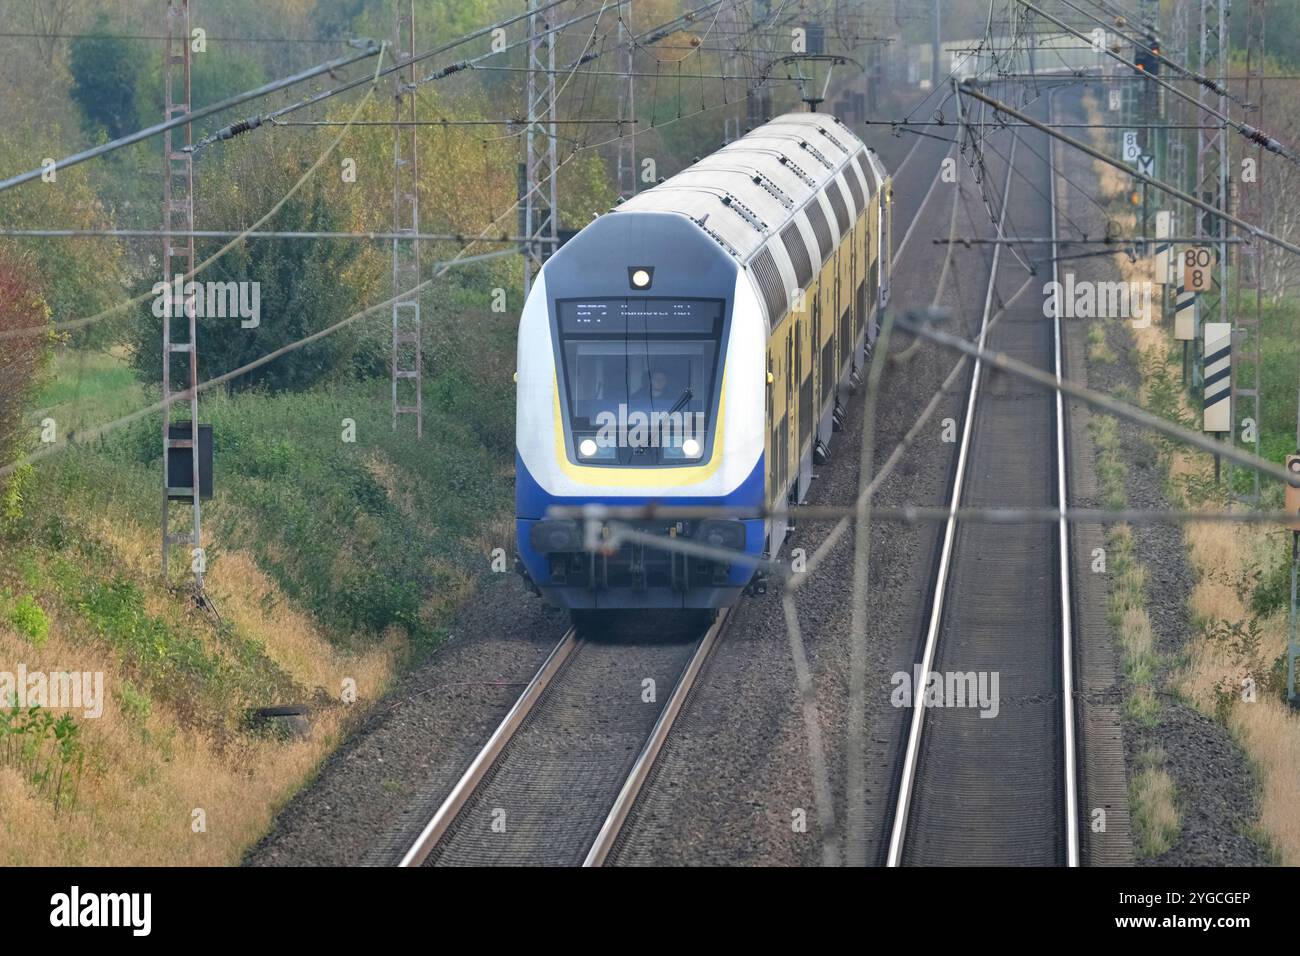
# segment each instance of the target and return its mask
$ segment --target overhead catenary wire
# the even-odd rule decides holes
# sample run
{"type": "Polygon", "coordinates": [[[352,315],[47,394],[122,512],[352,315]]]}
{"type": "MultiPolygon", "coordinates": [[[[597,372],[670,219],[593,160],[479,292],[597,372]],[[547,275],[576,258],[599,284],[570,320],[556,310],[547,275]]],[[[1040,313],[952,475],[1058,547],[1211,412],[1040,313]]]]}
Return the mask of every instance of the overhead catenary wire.
{"type": "Polygon", "coordinates": [[[1104,28],[1115,31],[1122,39],[1155,58],[1161,63],[1175,70],[1184,77],[1193,81],[1218,95],[1232,100],[1240,105],[1245,105],[1225,87],[1215,80],[1174,61],[1146,44],[1136,37],[1124,32],[1118,24],[1111,24],[1081,8],[1070,0],[1057,0],[1104,28]]]}
{"type": "Polygon", "coordinates": [[[0,228],[0,237],[25,238],[88,238],[92,237],[158,239],[165,236],[206,239],[234,238],[260,240],[304,240],[333,239],[375,240],[412,239],[427,241],[501,243],[518,243],[526,241],[521,237],[503,235],[498,237],[484,236],[471,237],[463,233],[415,233],[383,231],[291,231],[229,230],[176,230],[120,229],[77,229],[44,228],[16,229],[0,228]]]}
{"type": "MultiPolygon", "coordinates": [[[[147,41],[164,41],[169,38],[165,35],[136,34],[82,33],[48,33],[25,31],[0,31],[0,39],[81,39],[147,41]]],[[[208,42],[310,44],[316,45],[349,44],[356,42],[356,38],[346,37],[322,38],[264,37],[246,37],[209,35],[205,38],[208,42]]]]}
{"type": "Polygon", "coordinates": [[[998,111],[1030,125],[1084,152],[1093,158],[1112,166],[1200,210],[1234,225],[1250,234],[1300,256],[1300,245],[1295,244],[1161,181],[1154,177],[1133,169],[1107,155],[1101,151],[1035,120],[1007,104],[985,94],[963,82],[961,92],[992,106],[998,111]]]}
{"type": "MultiPolygon", "coordinates": [[[[154,404],[95,428],[67,435],[61,440],[19,458],[9,465],[0,466],[0,479],[26,464],[34,462],[56,452],[100,438],[175,402],[188,399],[188,389],[154,404]]],[[[331,334],[369,315],[391,306],[397,297],[390,297],[341,320],[336,323],[199,385],[197,391],[202,392],[230,381],[284,355],[331,334]]],[[[423,290],[455,266],[518,254],[513,250],[501,250],[470,257],[466,253],[478,239],[474,239],[452,259],[434,265],[437,272],[404,294],[409,295],[423,290]]],[[[598,143],[577,146],[551,170],[546,178],[556,175],[583,150],[597,148],[619,139],[615,137],[598,143]]],[[[502,220],[516,210],[527,197],[523,195],[489,224],[480,237],[489,236],[502,220]]],[[[48,334],[51,329],[47,326],[39,329],[13,330],[0,334],[0,340],[20,334],[48,334]]],[[[721,103],[666,121],[659,125],[664,126],[728,105],[721,103]]],[[[91,319],[99,318],[133,304],[126,303],[91,319]]],[[[137,304],[149,296],[141,296],[132,301],[137,304]]],[[[197,273],[206,263],[202,263],[190,275],[197,273]]],[[[274,213],[274,209],[253,227],[274,213]]],[[[330,149],[317,162],[323,162],[330,149]]],[[[364,101],[358,105],[357,113],[364,105],[364,101]]],[[[532,190],[542,187],[540,181],[532,190]]],[[[92,320],[80,320],[80,325],[92,320]]]]}
{"type": "Polygon", "coordinates": [[[381,53],[381,47],[370,41],[370,45],[360,53],[330,61],[228,98],[219,102],[170,119],[111,141],[0,181],[0,192],[91,159],[98,158],[120,149],[152,138],[172,129],[192,123],[207,116],[230,109],[245,102],[261,97],[322,74],[327,74],[381,53]]]}
{"type": "MultiPolygon", "coordinates": [[[[550,0],[536,9],[508,17],[458,37],[434,48],[396,61],[388,67],[380,67],[374,79],[382,78],[449,51],[468,42],[490,35],[495,31],[574,0],[550,0]]],[[[364,77],[312,95],[299,102],[228,126],[193,145],[192,149],[196,151],[254,128],[281,116],[314,105],[362,86],[369,79],[364,77]]]]}
{"type": "MultiPolygon", "coordinates": [[[[1151,73],[1141,70],[1137,64],[1108,48],[1102,48],[1105,54],[1136,71],[1146,79],[1212,115],[1252,142],[1300,166],[1300,156],[1269,134],[1250,125],[1233,119],[1228,115],[1197,99],[1151,73]]],[[[1069,26],[1062,21],[1026,0],[1014,0],[1023,6],[1052,21],[1074,35],[1086,39],[1085,35],[1069,26]]]]}
{"type": "MultiPolygon", "coordinates": [[[[87,319],[76,320],[58,324],[55,327],[56,330],[67,330],[77,328],[81,328],[96,321],[137,304],[148,298],[148,295],[138,295],[140,296],[119,304],[94,316],[87,317],[87,319]]],[[[420,55],[407,60],[400,61],[399,66],[405,66],[412,62],[423,60],[439,51],[456,46],[468,39],[472,39],[486,34],[495,29],[503,23],[509,23],[523,20],[524,16],[530,16],[530,14],[521,14],[521,16],[513,17],[509,18],[505,21],[500,21],[495,25],[488,26],[455,40],[438,48],[438,51],[431,51],[420,55]]],[[[276,212],[295,190],[299,188],[325,158],[341,140],[343,133],[347,133],[345,128],[343,131],[326,152],[318,159],[316,164],[304,174],[286,196],[269,212],[258,221],[249,229],[245,231],[250,233],[254,230],[276,212]]],[[[668,25],[660,25],[652,28],[639,36],[650,35],[651,43],[658,36],[664,36],[671,35],[672,31],[667,29],[668,26],[676,23],[694,20],[694,16],[698,16],[699,10],[695,10],[695,12],[684,14],[680,17],[673,18],[673,21],[668,21],[668,25]]],[[[19,329],[6,330],[6,332],[0,334],[0,339],[22,336],[40,336],[40,334],[48,334],[49,330],[47,325],[41,328],[19,329]]],[[[237,243],[241,240],[237,238],[219,251],[209,259],[200,264],[191,273],[186,276],[187,280],[209,265],[237,243]]],[[[373,93],[374,85],[383,74],[392,72],[396,68],[382,69],[382,66],[377,66],[376,71],[371,79],[370,77],[368,82],[372,83],[368,96],[373,93]]],[[[583,146],[577,147],[575,151],[565,158],[564,163],[560,163],[556,170],[574,156],[578,150],[583,150],[600,146],[609,142],[614,142],[622,136],[611,139],[605,140],[601,143],[594,144],[594,146],[583,146]]],[[[554,0],[552,3],[544,5],[533,13],[556,7],[561,3],[567,3],[568,0],[554,0]]],[[[700,113],[709,111],[707,109],[716,109],[716,104],[715,107],[702,108],[697,111],[677,117],[677,121],[700,113]]],[[[704,8],[700,8],[706,10],[711,8],[718,7],[723,4],[725,0],[714,0],[704,8]]],[[[222,104],[217,104],[210,107],[211,111],[222,108],[222,104]]],[[[354,120],[360,112],[360,106],[352,115],[352,120],[354,120]]],[[[739,0],[730,0],[734,7],[738,7],[739,0]]],[[[638,38],[634,36],[629,42],[636,43],[638,38]]],[[[350,88],[355,87],[357,83],[353,83],[347,87],[350,88]]],[[[510,208],[517,208],[517,202],[510,208]]],[[[381,48],[373,52],[383,52],[381,48]]],[[[162,131],[161,125],[157,131],[162,131]]],[[[660,126],[667,125],[667,121],[666,124],[659,124],[660,126]]],[[[594,16],[594,14],[588,14],[588,16],[594,16]]],[[[178,122],[179,120],[184,117],[178,117],[178,122]]],[[[148,133],[147,129],[144,133],[148,133]]]]}
{"type": "MultiPolygon", "coordinates": [[[[270,209],[246,229],[184,275],[184,281],[188,281],[214,263],[242,241],[242,234],[253,232],[278,212],[307,182],[342,141],[349,130],[345,127],[290,188],[270,209]]],[[[90,317],[47,325],[0,331],[0,341],[15,338],[47,335],[51,331],[67,331],[85,327],[143,302],[153,295],[150,291],[131,298],[90,317]]],[[[375,92],[373,85],[352,112],[351,118],[357,118],[375,92]]]]}
{"type": "Polygon", "coordinates": [[[958,337],[938,330],[913,315],[898,318],[899,326],[945,348],[969,355],[1005,372],[1049,390],[1058,390],[1103,412],[1128,421],[1209,453],[1223,456],[1244,467],[1287,484],[1300,488],[1300,476],[1292,475],[1283,467],[1160,417],[1146,410],[1095,391],[1068,380],[1057,382],[1053,376],[1002,353],[994,353],[958,337]]]}
{"type": "MultiPolygon", "coordinates": [[[[88,444],[143,418],[161,411],[168,405],[189,400],[191,390],[185,389],[126,415],[99,426],[69,433],[59,440],[21,457],[8,465],[0,466],[0,479],[7,477],[19,468],[69,448],[88,444]]],[[[201,393],[229,382],[283,356],[321,339],[371,314],[390,307],[397,297],[390,297],[341,320],[326,328],[310,334],[236,368],[198,384],[196,391],[201,393]]],[[[474,263],[516,254],[513,250],[499,250],[475,256],[454,258],[434,265],[443,272],[455,266],[474,263]]],[[[421,284],[427,285],[432,279],[421,284]]]]}
{"type": "MultiPolygon", "coordinates": [[[[333,68],[381,53],[385,46],[370,48],[362,54],[326,64],[223,101],[136,133],[122,139],[68,159],[62,163],[68,165],[102,155],[108,147],[117,148],[159,134],[170,128],[232,106],[299,81],[320,72],[328,72],[333,68]]],[[[430,51],[402,60],[395,66],[384,68],[381,60],[372,74],[339,88],[313,96],[291,107],[296,109],[327,96],[355,88],[363,83],[371,83],[366,95],[367,100],[372,96],[379,78],[398,69],[453,48],[469,40],[487,35],[493,30],[518,21],[532,13],[511,17],[475,31],[430,51]]],[[[251,232],[264,223],[298,190],[341,141],[352,121],[358,118],[363,106],[359,104],[338,136],[317,161],[276,205],[245,232],[251,232]]],[[[90,317],[54,324],[53,331],[67,331],[85,327],[140,303],[148,298],[150,294],[144,293],[90,317]]],[[[0,340],[45,335],[51,330],[48,326],[0,331],[0,340]]],[[[242,131],[262,125],[262,118],[254,117],[219,131],[208,138],[213,141],[231,138],[234,127],[240,127],[242,131]]],[[[223,255],[241,240],[236,238],[184,277],[187,281],[223,255]]],[[[45,172],[43,167],[9,181],[13,186],[45,172]]],[[[531,13],[541,12],[573,0],[552,0],[531,13]]],[[[721,4],[727,0],[711,0],[709,7],[721,4]]],[[[277,116],[284,111],[274,111],[277,116]]],[[[583,17],[595,16],[595,12],[583,17]]]]}

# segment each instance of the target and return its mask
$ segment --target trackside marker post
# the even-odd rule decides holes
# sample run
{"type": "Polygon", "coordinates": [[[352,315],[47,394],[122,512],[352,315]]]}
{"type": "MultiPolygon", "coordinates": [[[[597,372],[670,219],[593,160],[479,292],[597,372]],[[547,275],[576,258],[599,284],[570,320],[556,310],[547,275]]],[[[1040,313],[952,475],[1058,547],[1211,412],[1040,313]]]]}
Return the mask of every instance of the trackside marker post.
{"type": "MultiPolygon", "coordinates": [[[[1297,631],[1297,579],[1300,568],[1300,488],[1289,486],[1285,490],[1285,509],[1297,517],[1290,525],[1292,533],[1291,583],[1289,624],[1287,684],[1288,701],[1294,706],[1300,703],[1296,688],[1296,672],[1297,660],[1300,656],[1300,636],[1297,631]]],[[[1292,476],[1300,477],[1300,453],[1288,456],[1286,464],[1287,470],[1292,476]]]]}

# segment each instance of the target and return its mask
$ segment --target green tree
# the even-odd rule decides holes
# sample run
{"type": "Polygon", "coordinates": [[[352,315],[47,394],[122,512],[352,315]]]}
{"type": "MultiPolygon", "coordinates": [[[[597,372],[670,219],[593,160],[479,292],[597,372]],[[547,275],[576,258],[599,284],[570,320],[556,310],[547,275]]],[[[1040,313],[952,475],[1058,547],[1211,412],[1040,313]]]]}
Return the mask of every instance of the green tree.
{"type": "MultiPolygon", "coordinates": [[[[125,251],[121,242],[103,237],[71,237],[67,238],[23,238],[14,241],[36,275],[36,285],[56,324],[98,315],[124,299],[125,251]]],[[[0,220],[9,228],[50,228],[103,229],[114,223],[90,183],[99,171],[89,163],[58,171],[54,182],[34,181],[0,194],[0,220]]],[[[48,146],[30,133],[23,132],[0,138],[0,169],[20,171],[32,165],[31,157],[49,155],[48,146]]],[[[73,344],[104,348],[119,340],[126,323],[125,313],[116,314],[72,332],[73,344]]]]}
{"type": "MultiPolygon", "coordinates": [[[[217,48],[214,41],[206,53],[192,56],[191,93],[191,109],[199,109],[267,83],[267,76],[257,61],[248,56],[217,48]]],[[[153,122],[162,118],[164,101],[163,80],[163,64],[160,58],[154,58],[140,74],[135,99],[137,114],[153,122]]],[[[198,140],[208,133],[233,121],[237,117],[223,112],[200,121],[193,126],[193,139],[198,140]]],[[[254,102],[246,107],[247,112],[264,109],[264,105],[254,102]]],[[[158,152],[158,164],[162,163],[160,147],[155,147],[158,152]]]]}
{"type": "Polygon", "coordinates": [[[135,101],[142,51],[127,41],[107,35],[107,20],[102,14],[97,18],[92,35],[75,39],[72,44],[69,67],[73,78],[71,96],[80,107],[85,125],[90,130],[104,129],[110,138],[117,138],[139,127],[135,101]]]}
{"type": "MultiPolygon", "coordinates": [[[[0,382],[4,383],[0,390],[0,467],[8,465],[27,450],[31,437],[24,425],[24,412],[50,354],[51,337],[48,333],[26,334],[8,337],[3,333],[21,330],[40,329],[48,325],[49,311],[38,290],[32,259],[7,245],[0,245],[0,382]]],[[[4,493],[11,479],[0,478],[0,501],[6,500],[4,493]]]]}
{"type": "MultiPolygon", "coordinates": [[[[256,327],[238,317],[202,316],[198,319],[201,379],[216,377],[338,322],[377,300],[381,270],[374,252],[352,240],[252,239],[239,244],[196,277],[200,282],[246,283],[247,303],[252,304],[252,283],[256,283],[258,311],[256,327]]],[[[210,229],[246,228],[285,196],[308,168],[311,150],[286,151],[273,135],[236,140],[209,164],[196,204],[209,211],[210,229]]],[[[262,386],[273,390],[298,389],[356,374],[357,369],[373,367],[376,358],[366,355],[360,322],[288,354],[232,382],[234,390],[262,386]]],[[[332,198],[319,172],[288,200],[266,227],[284,231],[348,231],[351,211],[332,198]]],[[[134,364],[147,382],[161,380],[161,317],[156,316],[153,300],[140,307],[143,314],[136,324],[134,364]]],[[[199,262],[212,255],[220,246],[205,242],[196,250],[199,262]]]]}

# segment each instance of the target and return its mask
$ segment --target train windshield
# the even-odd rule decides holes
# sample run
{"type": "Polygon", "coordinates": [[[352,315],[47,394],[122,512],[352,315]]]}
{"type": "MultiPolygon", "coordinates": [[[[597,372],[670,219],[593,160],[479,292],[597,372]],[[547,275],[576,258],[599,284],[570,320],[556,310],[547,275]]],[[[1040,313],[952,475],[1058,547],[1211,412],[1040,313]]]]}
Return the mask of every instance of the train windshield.
{"type": "Polygon", "coordinates": [[[720,300],[621,298],[592,300],[570,300],[558,302],[558,332],[572,446],[579,460],[590,464],[653,465],[689,464],[699,460],[708,448],[708,435],[713,423],[713,394],[718,364],[725,304],[720,300]]]}

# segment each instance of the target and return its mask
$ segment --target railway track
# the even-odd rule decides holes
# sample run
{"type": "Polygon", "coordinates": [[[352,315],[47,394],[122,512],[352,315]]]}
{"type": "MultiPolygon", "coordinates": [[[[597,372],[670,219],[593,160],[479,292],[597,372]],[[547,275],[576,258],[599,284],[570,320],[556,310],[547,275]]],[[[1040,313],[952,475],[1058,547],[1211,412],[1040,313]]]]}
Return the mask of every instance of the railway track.
{"type": "MultiPolygon", "coordinates": [[[[1065,416],[1061,397],[1028,389],[975,363],[971,376],[965,415],[920,658],[911,679],[912,709],[890,826],[886,865],[930,864],[1079,865],[1069,546],[1069,530],[1063,520],[1057,525],[969,526],[954,520],[958,506],[1063,506],[1067,501],[1065,416]],[[936,699],[922,700],[933,679],[936,699]]],[[[1036,297],[1016,307],[1014,291],[1026,280],[1023,262],[1009,262],[999,244],[994,253],[979,339],[980,344],[1063,374],[1060,318],[1045,321],[1036,297]],[[993,324],[994,299],[1007,303],[993,324]]],[[[1016,169],[1030,181],[1049,184],[1036,204],[1031,193],[1014,206],[1015,231],[1057,229],[1052,141],[1037,145],[1013,132],[998,232],[1006,232],[1016,169]]]]}
{"type": "MultiPolygon", "coordinates": [[[[401,851],[401,867],[457,862],[524,862],[595,866],[604,864],[614,851],[618,838],[711,651],[724,633],[728,612],[724,611],[681,667],[670,697],[659,712],[629,767],[625,759],[618,772],[619,785],[611,788],[608,775],[603,782],[599,799],[600,817],[595,829],[589,815],[575,834],[566,825],[560,839],[547,844],[545,823],[530,834],[526,845],[498,855],[499,845],[473,847],[474,840],[456,834],[472,830],[465,821],[486,803],[485,788],[491,784],[506,753],[528,723],[545,719],[537,716],[553,693],[551,689],[574,658],[582,654],[583,642],[571,628],[548,656],[522,694],[428,820],[418,837],[401,851]],[[468,850],[449,846],[454,839],[471,844],[468,850]]],[[[551,797],[544,793],[534,803],[533,816],[539,819],[553,811],[556,816],[569,812],[562,807],[545,808],[551,797]]],[[[914,221],[895,251],[896,263],[916,227],[914,221]]],[[[922,142],[918,139],[899,167],[900,172],[913,158],[922,142]]],[[[942,173],[936,171],[925,200],[936,190],[942,173]]],[[[552,760],[563,760],[562,754],[550,754],[552,760]]],[[[510,813],[507,809],[506,825],[508,833],[510,813]]]]}
{"type": "Polygon", "coordinates": [[[399,866],[444,865],[603,865],[696,681],[727,625],[728,612],[723,611],[703,635],[687,641],[665,640],[660,632],[641,640],[581,635],[571,628],[556,645],[527,687],[400,860],[399,866]],[[671,687],[666,700],[658,689],[671,687]]]}

